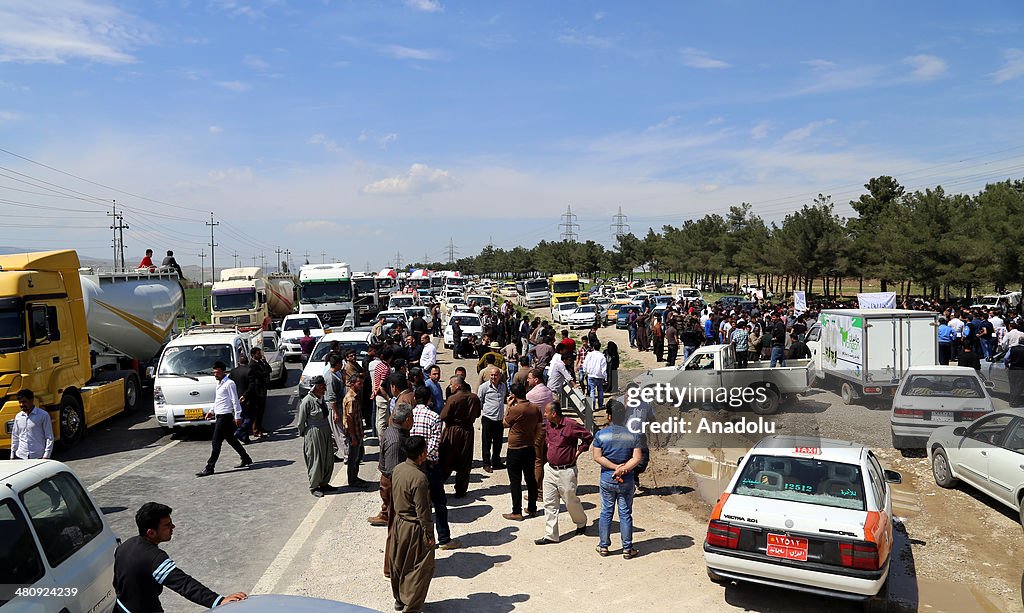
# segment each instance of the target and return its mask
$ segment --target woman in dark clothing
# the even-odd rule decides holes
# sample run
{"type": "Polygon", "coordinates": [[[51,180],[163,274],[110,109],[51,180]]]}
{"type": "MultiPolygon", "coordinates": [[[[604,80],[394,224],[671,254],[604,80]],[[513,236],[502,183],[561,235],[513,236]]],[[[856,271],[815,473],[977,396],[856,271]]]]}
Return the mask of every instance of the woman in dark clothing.
{"type": "Polygon", "coordinates": [[[617,391],[617,371],[619,367],[620,360],[617,345],[612,341],[608,341],[604,351],[607,362],[607,369],[606,392],[612,393],[617,391]]]}

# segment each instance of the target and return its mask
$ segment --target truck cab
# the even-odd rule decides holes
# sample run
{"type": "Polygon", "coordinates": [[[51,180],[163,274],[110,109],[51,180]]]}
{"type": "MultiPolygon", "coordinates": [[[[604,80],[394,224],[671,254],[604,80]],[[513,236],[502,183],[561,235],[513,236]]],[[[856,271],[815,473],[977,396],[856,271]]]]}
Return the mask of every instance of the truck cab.
{"type": "Polygon", "coordinates": [[[572,302],[583,303],[587,301],[588,296],[581,294],[581,285],[577,274],[557,274],[550,277],[550,294],[551,306],[554,308],[558,303],[565,302],[572,302]]]}
{"type": "Polygon", "coordinates": [[[304,265],[299,272],[300,286],[299,313],[303,314],[312,313],[316,314],[325,326],[338,327],[351,317],[354,324],[355,318],[354,312],[352,275],[349,266],[343,263],[304,265]]]}
{"type": "Polygon", "coordinates": [[[226,269],[221,271],[221,280],[213,284],[211,291],[212,301],[212,323],[247,327],[262,326],[269,315],[268,307],[267,284],[259,267],[226,269]]]}

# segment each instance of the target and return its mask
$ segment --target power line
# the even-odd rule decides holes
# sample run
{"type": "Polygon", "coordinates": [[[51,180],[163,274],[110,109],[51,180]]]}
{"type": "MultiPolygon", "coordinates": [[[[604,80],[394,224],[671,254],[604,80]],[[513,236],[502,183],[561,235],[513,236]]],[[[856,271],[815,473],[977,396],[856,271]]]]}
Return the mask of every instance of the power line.
{"type": "Polygon", "coordinates": [[[563,221],[559,224],[560,228],[564,228],[561,234],[561,241],[576,243],[579,237],[578,231],[580,226],[576,222],[577,216],[571,212],[571,205],[568,205],[566,213],[561,216],[563,221]]]}

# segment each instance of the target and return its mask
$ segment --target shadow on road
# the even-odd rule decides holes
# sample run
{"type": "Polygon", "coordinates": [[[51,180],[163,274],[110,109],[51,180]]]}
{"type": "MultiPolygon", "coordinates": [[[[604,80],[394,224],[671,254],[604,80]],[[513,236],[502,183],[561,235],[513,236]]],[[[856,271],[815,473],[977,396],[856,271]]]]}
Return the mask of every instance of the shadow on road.
{"type": "Polygon", "coordinates": [[[472,611],[482,613],[509,613],[515,610],[518,604],[526,603],[531,597],[526,594],[519,594],[504,596],[492,593],[479,593],[471,594],[464,598],[456,598],[430,603],[425,606],[425,610],[433,612],[462,611],[472,611]]]}
{"type": "Polygon", "coordinates": [[[453,508],[449,510],[449,521],[452,523],[470,523],[483,517],[493,510],[493,506],[486,504],[471,506],[453,508]]]}
{"type": "Polygon", "coordinates": [[[640,549],[642,555],[649,555],[665,551],[682,550],[690,548],[694,545],[694,539],[687,535],[677,535],[669,537],[659,537],[648,540],[643,540],[635,542],[635,546],[640,549]]]}
{"type": "Polygon", "coordinates": [[[481,553],[460,551],[450,556],[436,559],[434,577],[457,577],[463,579],[472,579],[492,569],[497,565],[502,564],[511,560],[511,555],[500,555],[492,556],[481,553]]]}
{"type": "Polygon", "coordinates": [[[490,531],[483,531],[457,536],[463,547],[484,547],[504,545],[516,540],[516,534],[519,530],[519,526],[508,526],[496,532],[490,531]]]}

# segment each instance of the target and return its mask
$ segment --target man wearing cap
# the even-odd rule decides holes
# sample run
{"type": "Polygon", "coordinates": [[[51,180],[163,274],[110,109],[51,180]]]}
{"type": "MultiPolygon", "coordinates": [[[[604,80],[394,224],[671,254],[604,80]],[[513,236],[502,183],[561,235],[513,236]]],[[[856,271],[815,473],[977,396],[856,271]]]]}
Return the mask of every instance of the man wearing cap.
{"type": "Polygon", "coordinates": [[[324,377],[317,375],[311,379],[312,388],[300,404],[298,414],[298,434],[303,437],[303,451],[308,475],[310,491],[314,497],[323,497],[324,493],[333,492],[335,488],[331,487],[329,483],[334,467],[334,457],[332,439],[332,431],[329,421],[330,412],[324,398],[327,387],[324,377]]]}

